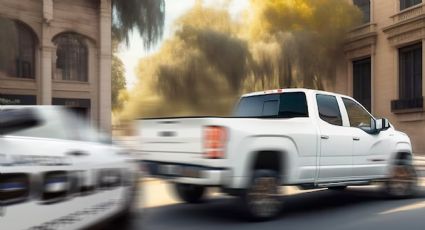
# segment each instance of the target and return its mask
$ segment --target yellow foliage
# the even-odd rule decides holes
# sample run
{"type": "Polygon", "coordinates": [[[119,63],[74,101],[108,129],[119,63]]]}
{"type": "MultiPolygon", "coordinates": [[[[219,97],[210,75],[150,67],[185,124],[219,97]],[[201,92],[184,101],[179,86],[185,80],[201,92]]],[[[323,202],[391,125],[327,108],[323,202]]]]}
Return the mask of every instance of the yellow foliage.
{"type": "Polygon", "coordinates": [[[359,10],[344,0],[250,0],[250,6],[243,15],[241,20],[232,20],[225,3],[222,7],[207,7],[199,0],[194,6],[175,22],[174,35],[163,44],[159,51],[149,57],[140,60],[137,70],[138,81],[132,90],[122,97],[127,99],[120,118],[128,119],[139,117],[193,115],[226,115],[232,108],[233,104],[241,93],[272,88],[297,87],[323,88],[326,82],[335,79],[335,62],[343,59],[341,51],[347,31],[362,19],[359,10]]]}
{"type": "Polygon", "coordinates": [[[320,33],[326,34],[330,32],[333,34],[341,32],[340,29],[345,31],[360,21],[361,17],[361,12],[346,1],[340,0],[251,0],[247,23],[250,33],[252,39],[264,39],[271,35],[281,32],[304,30],[314,31],[320,33]]]}
{"type": "Polygon", "coordinates": [[[208,28],[212,30],[218,31],[230,34],[237,32],[238,26],[232,21],[227,9],[219,6],[212,8],[208,8],[203,5],[202,1],[197,1],[193,7],[185,14],[176,21],[174,25],[178,31],[184,27],[191,27],[197,29],[203,29],[208,28]]]}

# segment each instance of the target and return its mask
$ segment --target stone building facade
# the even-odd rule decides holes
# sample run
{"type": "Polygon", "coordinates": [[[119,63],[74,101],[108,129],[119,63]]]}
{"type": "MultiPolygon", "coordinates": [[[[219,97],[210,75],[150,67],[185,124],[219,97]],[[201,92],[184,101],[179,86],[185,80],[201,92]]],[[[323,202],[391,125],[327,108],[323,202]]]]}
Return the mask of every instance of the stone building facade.
{"type": "Polygon", "coordinates": [[[335,91],[353,96],[369,109],[375,116],[388,118],[396,127],[410,136],[413,144],[413,151],[417,154],[425,154],[425,120],[424,103],[425,87],[423,66],[425,65],[424,51],[425,45],[425,4],[420,0],[349,0],[363,11],[364,17],[364,24],[356,28],[349,33],[345,49],[346,60],[338,65],[336,86],[335,91]]]}
{"type": "Polygon", "coordinates": [[[10,104],[29,105],[61,105],[69,107],[77,113],[90,119],[92,123],[107,131],[111,129],[111,0],[0,0],[0,98],[10,104]]]}

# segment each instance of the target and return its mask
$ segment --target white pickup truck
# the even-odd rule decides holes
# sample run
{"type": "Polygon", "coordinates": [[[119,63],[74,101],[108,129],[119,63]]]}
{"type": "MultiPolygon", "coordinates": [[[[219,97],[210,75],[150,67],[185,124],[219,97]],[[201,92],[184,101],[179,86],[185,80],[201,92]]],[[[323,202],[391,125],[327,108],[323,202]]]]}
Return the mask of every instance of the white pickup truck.
{"type": "Polygon", "coordinates": [[[174,182],[177,193],[182,200],[192,203],[200,201],[207,187],[213,186],[222,188],[225,193],[242,196],[248,215],[257,220],[268,219],[277,215],[281,207],[278,186],[295,185],[303,189],[323,188],[342,189],[352,185],[368,185],[375,181],[383,182],[385,190],[389,195],[397,197],[407,197],[413,195],[417,179],[412,163],[412,152],[411,143],[407,135],[394,129],[387,119],[376,119],[360,104],[350,97],[333,93],[304,89],[280,89],[242,95],[233,117],[199,117],[144,119],[137,122],[140,132],[140,151],[144,164],[144,168],[154,177],[164,178],[174,182]]]}

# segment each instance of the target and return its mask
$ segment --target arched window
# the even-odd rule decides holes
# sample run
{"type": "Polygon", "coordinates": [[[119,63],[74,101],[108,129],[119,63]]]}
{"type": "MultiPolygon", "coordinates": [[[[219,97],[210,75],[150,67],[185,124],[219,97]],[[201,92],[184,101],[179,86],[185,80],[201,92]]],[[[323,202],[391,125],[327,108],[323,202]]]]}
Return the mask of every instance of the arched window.
{"type": "Polygon", "coordinates": [[[83,36],[73,33],[66,33],[60,35],[56,37],[53,41],[57,48],[56,51],[56,70],[55,75],[56,79],[63,80],[79,81],[88,82],[88,49],[83,36]]]}
{"type": "Polygon", "coordinates": [[[26,25],[17,21],[0,17],[0,75],[5,75],[9,77],[30,78],[35,78],[35,57],[36,37],[32,30],[26,25]]]}

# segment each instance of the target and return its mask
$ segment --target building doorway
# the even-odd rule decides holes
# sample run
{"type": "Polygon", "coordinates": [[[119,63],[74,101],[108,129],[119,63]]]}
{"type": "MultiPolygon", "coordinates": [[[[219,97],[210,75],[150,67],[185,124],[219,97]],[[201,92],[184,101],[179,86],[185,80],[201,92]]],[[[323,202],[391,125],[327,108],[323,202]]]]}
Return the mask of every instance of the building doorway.
{"type": "Polygon", "coordinates": [[[371,74],[371,58],[369,57],[364,59],[353,61],[353,97],[365,107],[369,111],[371,111],[371,74]]]}

